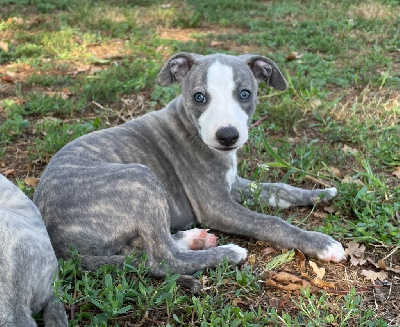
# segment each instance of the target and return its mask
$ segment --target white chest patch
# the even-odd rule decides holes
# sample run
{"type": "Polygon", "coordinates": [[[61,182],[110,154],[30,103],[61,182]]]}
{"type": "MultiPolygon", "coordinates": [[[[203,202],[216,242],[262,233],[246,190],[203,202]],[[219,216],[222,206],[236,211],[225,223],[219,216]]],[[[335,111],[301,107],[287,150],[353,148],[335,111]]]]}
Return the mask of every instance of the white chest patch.
{"type": "Polygon", "coordinates": [[[207,93],[210,95],[208,99],[209,103],[207,109],[203,112],[198,121],[200,126],[200,133],[203,140],[207,145],[214,148],[220,146],[216,138],[216,133],[219,128],[231,126],[234,127],[239,131],[239,138],[235,145],[238,147],[242,146],[247,140],[248,136],[248,131],[247,122],[249,118],[247,114],[241,107],[234,97],[234,92],[238,92],[237,88],[234,81],[233,68],[216,61],[209,67],[207,75],[207,93]]]}
{"type": "Polygon", "coordinates": [[[231,191],[232,184],[233,184],[236,178],[237,174],[237,158],[236,151],[232,151],[234,152],[229,153],[229,157],[231,165],[229,169],[226,173],[226,178],[228,185],[228,190],[231,191]]]}

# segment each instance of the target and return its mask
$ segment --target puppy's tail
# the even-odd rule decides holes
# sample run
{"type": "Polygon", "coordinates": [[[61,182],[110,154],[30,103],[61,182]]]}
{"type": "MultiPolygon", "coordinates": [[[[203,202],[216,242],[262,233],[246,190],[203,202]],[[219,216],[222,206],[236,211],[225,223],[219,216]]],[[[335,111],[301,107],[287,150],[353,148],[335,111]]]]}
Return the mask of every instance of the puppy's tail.
{"type": "MultiPolygon", "coordinates": [[[[121,268],[125,261],[125,255],[100,256],[84,255],[78,255],[81,260],[81,265],[84,270],[88,270],[92,271],[96,270],[103,265],[119,265],[121,268]]],[[[185,275],[180,275],[176,282],[177,284],[189,289],[192,294],[196,294],[200,292],[201,288],[200,282],[195,278],[191,276],[185,275]]],[[[150,269],[148,272],[149,275],[155,277],[161,277],[165,275],[165,271],[161,272],[154,271],[150,269]]],[[[142,261],[140,260],[134,260],[130,263],[137,268],[142,261]]]]}
{"type": "Polygon", "coordinates": [[[124,255],[101,256],[86,255],[78,255],[81,260],[81,265],[84,270],[94,271],[104,265],[118,265],[122,267],[124,263],[125,257],[124,255]]]}

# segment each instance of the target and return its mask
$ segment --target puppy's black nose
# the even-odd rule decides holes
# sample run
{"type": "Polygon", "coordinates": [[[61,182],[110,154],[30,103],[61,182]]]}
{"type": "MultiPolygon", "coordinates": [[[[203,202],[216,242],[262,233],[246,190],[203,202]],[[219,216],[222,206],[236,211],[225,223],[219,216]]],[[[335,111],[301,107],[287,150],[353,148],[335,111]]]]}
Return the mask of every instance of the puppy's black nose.
{"type": "Polygon", "coordinates": [[[224,146],[230,146],[234,144],[238,139],[239,138],[239,134],[238,130],[234,127],[230,126],[231,127],[223,127],[218,129],[216,133],[216,137],[219,143],[224,146]]]}

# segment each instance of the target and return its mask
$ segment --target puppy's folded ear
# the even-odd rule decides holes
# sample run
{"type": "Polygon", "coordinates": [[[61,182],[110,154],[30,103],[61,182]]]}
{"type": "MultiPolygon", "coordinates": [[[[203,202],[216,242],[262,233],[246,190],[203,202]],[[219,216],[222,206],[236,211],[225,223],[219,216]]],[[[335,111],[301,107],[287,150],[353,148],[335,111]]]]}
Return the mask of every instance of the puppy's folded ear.
{"type": "Polygon", "coordinates": [[[263,56],[247,54],[238,57],[246,62],[253,73],[254,76],[258,82],[265,81],[267,85],[279,90],[283,90],[287,89],[287,83],[278,67],[272,60],[268,58],[263,56]]]}
{"type": "Polygon", "coordinates": [[[162,86],[167,86],[172,84],[176,82],[180,82],[184,79],[195,63],[197,59],[201,58],[201,55],[191,53],[181,52],[171,57],[165,64],[161,70],[156,80],[156,83],[162,86]]]}

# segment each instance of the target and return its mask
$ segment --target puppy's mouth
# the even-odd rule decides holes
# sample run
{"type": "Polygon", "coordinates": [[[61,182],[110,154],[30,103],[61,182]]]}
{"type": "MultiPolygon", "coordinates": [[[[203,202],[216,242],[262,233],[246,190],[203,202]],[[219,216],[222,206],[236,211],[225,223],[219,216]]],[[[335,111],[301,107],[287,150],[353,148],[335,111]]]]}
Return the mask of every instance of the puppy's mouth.
{"type": "Polygon", "coordinates": [[[219,151],[222,151],[227,152],[232,151],[238,149],[238,147],[215,147],[213,148],[219,151]]]}

